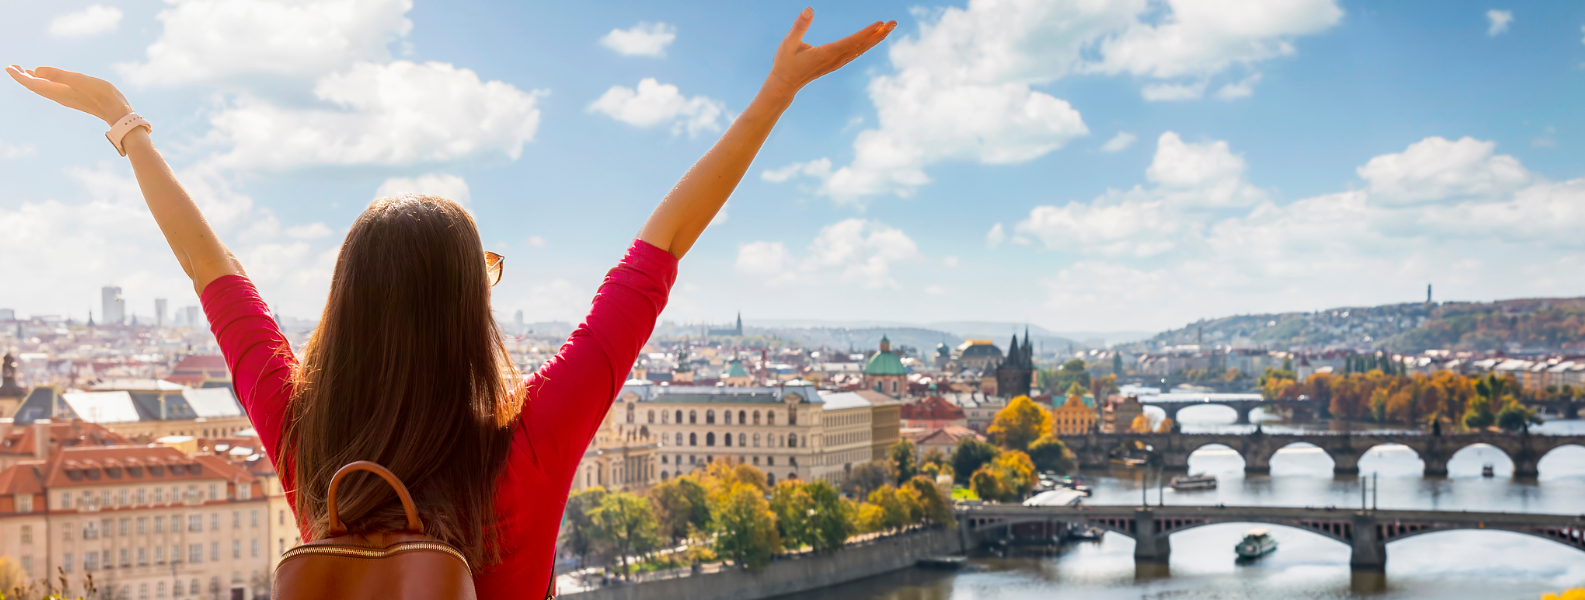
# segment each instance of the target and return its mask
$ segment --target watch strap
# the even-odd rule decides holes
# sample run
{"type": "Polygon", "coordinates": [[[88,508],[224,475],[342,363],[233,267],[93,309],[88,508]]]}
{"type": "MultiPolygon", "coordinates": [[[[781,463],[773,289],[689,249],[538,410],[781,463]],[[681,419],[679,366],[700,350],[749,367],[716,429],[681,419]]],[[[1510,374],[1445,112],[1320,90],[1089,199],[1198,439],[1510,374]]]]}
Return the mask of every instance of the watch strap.
{"type": "Polygon", "coordinates": [[[122,143],[123,138],[131,131],[136,128],[141,127],[152,133],[152,125],[140,115],[132,111],[119,120],[104,134],[121,156],[126,156],[126,152],[122,143]]]}

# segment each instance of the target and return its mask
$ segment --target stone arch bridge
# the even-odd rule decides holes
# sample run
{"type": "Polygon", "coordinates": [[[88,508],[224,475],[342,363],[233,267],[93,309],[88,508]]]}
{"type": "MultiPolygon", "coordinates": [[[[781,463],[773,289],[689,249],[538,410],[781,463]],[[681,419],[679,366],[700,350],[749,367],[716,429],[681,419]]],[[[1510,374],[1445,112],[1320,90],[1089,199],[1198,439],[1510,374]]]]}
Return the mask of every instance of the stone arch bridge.
{"type": "Polygon", "coordinates": [[[1269,524],[1306,530],[1351,546],[1351,567],[1356,570],[1377,571],[1385,570],[1388,543],[1421,534],[1454,530],[1503,530],[1539,537],[1585,552],[1585,515],[1564,515],[1413,510],[1346,510],[1286,507],[1156,506],[1036,506],[985,504],[960,506],[957,511],[961,541],[965,548],[977,547],[981,542],[1010,534],[1019,525],[1047,523],[1094,526],[1134,539],[1136,563],[1166,564],[1171,554],[1171,534],[1206,525],[1242,522],[1269,524]]]}
{"type": "Polygon", "coordinates": [[[1244,459],[1246,473],[1270,472],[1270,460],[1278,450],[1296,443],[1313,444],[1328,454],[1334,462],[1334,472],[1340,474],[1358,474],[1358,459],[1377,445],[1400,444],[1415,450],[1424,463],[1424,474],[1428,476],[1447,476],[1447,462],[1459,449],[1478,444],[1486,444],[1501,450],[1514,462],[1514,477],[1531,478],[1538,476],[1538,464],[1542,457],[1556,448],[1573,445],[1585,447],[1585,435],[1546,435],[1515,433],[1476,432],[1435,435],[1418,433],[1344,433],[1326,432],[1300,433],[1265,433],[1258,430],[1253,433],[1218,433],[1090,434],[1062,436],[1062,440],[1075,455],[1081,468],[1102,468],[1107,466],[1116,450],[1140,442],[1148,446],[1163,468],[1173,470],[1187,470],[1189,456],[1198,449],[1210,445],[1222,445],[1237,451],[1244,459]]]}
{"type": "Polygon", "coordinates": [[[1185,408],[1200,406],[1223,406],[1233,409],[1237,414],[1236,424],[1249,424],[1252,411],[1257,408],[1279,408],[1299,418],[1312,418],[1320,414],[1321,404],[1308,399],[1298,400],[1265,400],[1254,394],[1247,394],[1250,398],[1209,397],[1204,400],[1187,400],[1153,401],[1147,396],[1141,399],[1143,405],[1162,409],[1168,418],[1178,421],[1178,413],[1185,408]]]}

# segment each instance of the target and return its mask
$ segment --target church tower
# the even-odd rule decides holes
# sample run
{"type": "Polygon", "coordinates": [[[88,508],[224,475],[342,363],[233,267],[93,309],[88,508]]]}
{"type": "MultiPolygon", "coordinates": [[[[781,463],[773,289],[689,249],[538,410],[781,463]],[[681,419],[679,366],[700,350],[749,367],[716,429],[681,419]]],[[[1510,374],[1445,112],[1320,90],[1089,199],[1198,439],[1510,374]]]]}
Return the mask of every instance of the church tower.
{"type": "Polygon", "coordinates": [[[997,395],[1006,398],[1030,395],[1035,367],[1033,360],[1033,345],[1026,326],[1024,341],[1021,346],[1016,333],[1012,338],[1011,344],[1006,359],[995,370],[997,395]]]}

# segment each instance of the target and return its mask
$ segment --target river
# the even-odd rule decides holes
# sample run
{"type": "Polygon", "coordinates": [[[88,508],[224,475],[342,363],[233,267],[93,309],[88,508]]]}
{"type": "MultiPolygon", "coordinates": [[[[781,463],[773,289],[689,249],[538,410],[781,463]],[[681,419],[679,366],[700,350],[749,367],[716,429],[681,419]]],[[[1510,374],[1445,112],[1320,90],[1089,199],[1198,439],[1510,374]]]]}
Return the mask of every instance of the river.
{"type": "MultiPolygon", "coordinates": [[[[1585,585],[1585,552],[1535,537],[1501,531],[1455,531],[1426,534],[1390,543],[1386,576],[1351,574],[1348,547],[1316,534],[1272,525],[1270,529],[1281,545],[1277,551],[1249,565],[1235,565],[1234,545],[1248,529],[1265,525],[1223,524],[1192,529],[1172,535],[1173,555],[1167,570],[1135,571],[1132,540],[1110,533],[1098,542],[1074,544],[1050,556],[973,560],[976,570],[950,573],[909,570],[820,591],[819,598],[835,600],[1046,600],[1063,596],[1088,600],[1131,599],[1285,599],[1316,598],[1449,599],[1537,599],[1540,594],[1585,585]]],[[[1572,514],[1585,513],[1585,447],[1564,447],[1542,459],[1537,480],[1511,480],[1512,464],[1502,452],[1486,446],[1464,449],[1450,461],[1448,478],[1423,479],[1420,459],[1403,446],[1378,446],[1359,460],[1361,476],[1333,476],[1331,460],[1318,449],[1295,444],[1272,458],[1270,475],[1244,475],[1240,455],[1228,449],[1204,448],[1190,457],[1191,472],[1216,474],[1220,485],[1214,490],[1182,493],[1160,489],[1133,470],[1084,473],[1095,491],[1090,504],[1140,504],[1143,490],[1150,503],[1360,507],[1362,478],[1377,482],[1374,504],[1383,509],[1422,508],[1572,514]],[[1496,477],[1481,477],[1482,465],[1492,463],[1496,477]]],[[[1185,433],[1254,428],[1233,423],[1235,415],[1231,409],[1209,406],[1184,409],[1179,416],[1185,433]]],[[[1554,421],[1533,429],[1539,433],[1585,433],[1585,421],[1554,421]]],[[[1287,424],[1269,420],[1261,424],[1268,431],[1339,427],[1328,423],[1287,424]]]]}

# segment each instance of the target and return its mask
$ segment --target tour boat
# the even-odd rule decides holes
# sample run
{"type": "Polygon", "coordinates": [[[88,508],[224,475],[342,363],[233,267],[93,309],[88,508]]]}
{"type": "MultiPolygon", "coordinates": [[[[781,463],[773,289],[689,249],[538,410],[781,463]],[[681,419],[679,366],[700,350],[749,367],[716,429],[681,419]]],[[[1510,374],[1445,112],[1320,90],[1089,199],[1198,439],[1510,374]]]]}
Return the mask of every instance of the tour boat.
{"type": "Polygon", "coordinates": [[[1176,491],[1181,491],[1215,489],[1218,482],[1215,476],[1206,474],[1195,475],[1175,477],[1171,479],[1169,485],[1176,491]]]}
{"type": "Polygon", "coordinates": [[[1483,465],[1482,472],[1482,477],[1494,477],[1494,464],[1488,463],[1483,465]]]}
{"type": "Polygon", "coordinates": [[[1241,559],[1254,559],[1276,550],[1278,542],[1271,536],[1266,528],[1258,528],[1250,531],[1245,536],[1234,548],[1241,559]]]}
{"type": "Polygon", "coordinates": [[[1144,458],[1125,456],[1121,457],[1115,457],[1111,459],[1112,463],[1130,467],[1136,467],[1145,465],[1148,461],[1144,458]]]}
{"type": "Polygon", "coordinates": [[[1070,540],[1081,541],[1100,541],[1104,535],[1105,530],[1091,526],[1085,527],[1077,527],[1069,530],[1067,535],[1070,540]]]}

